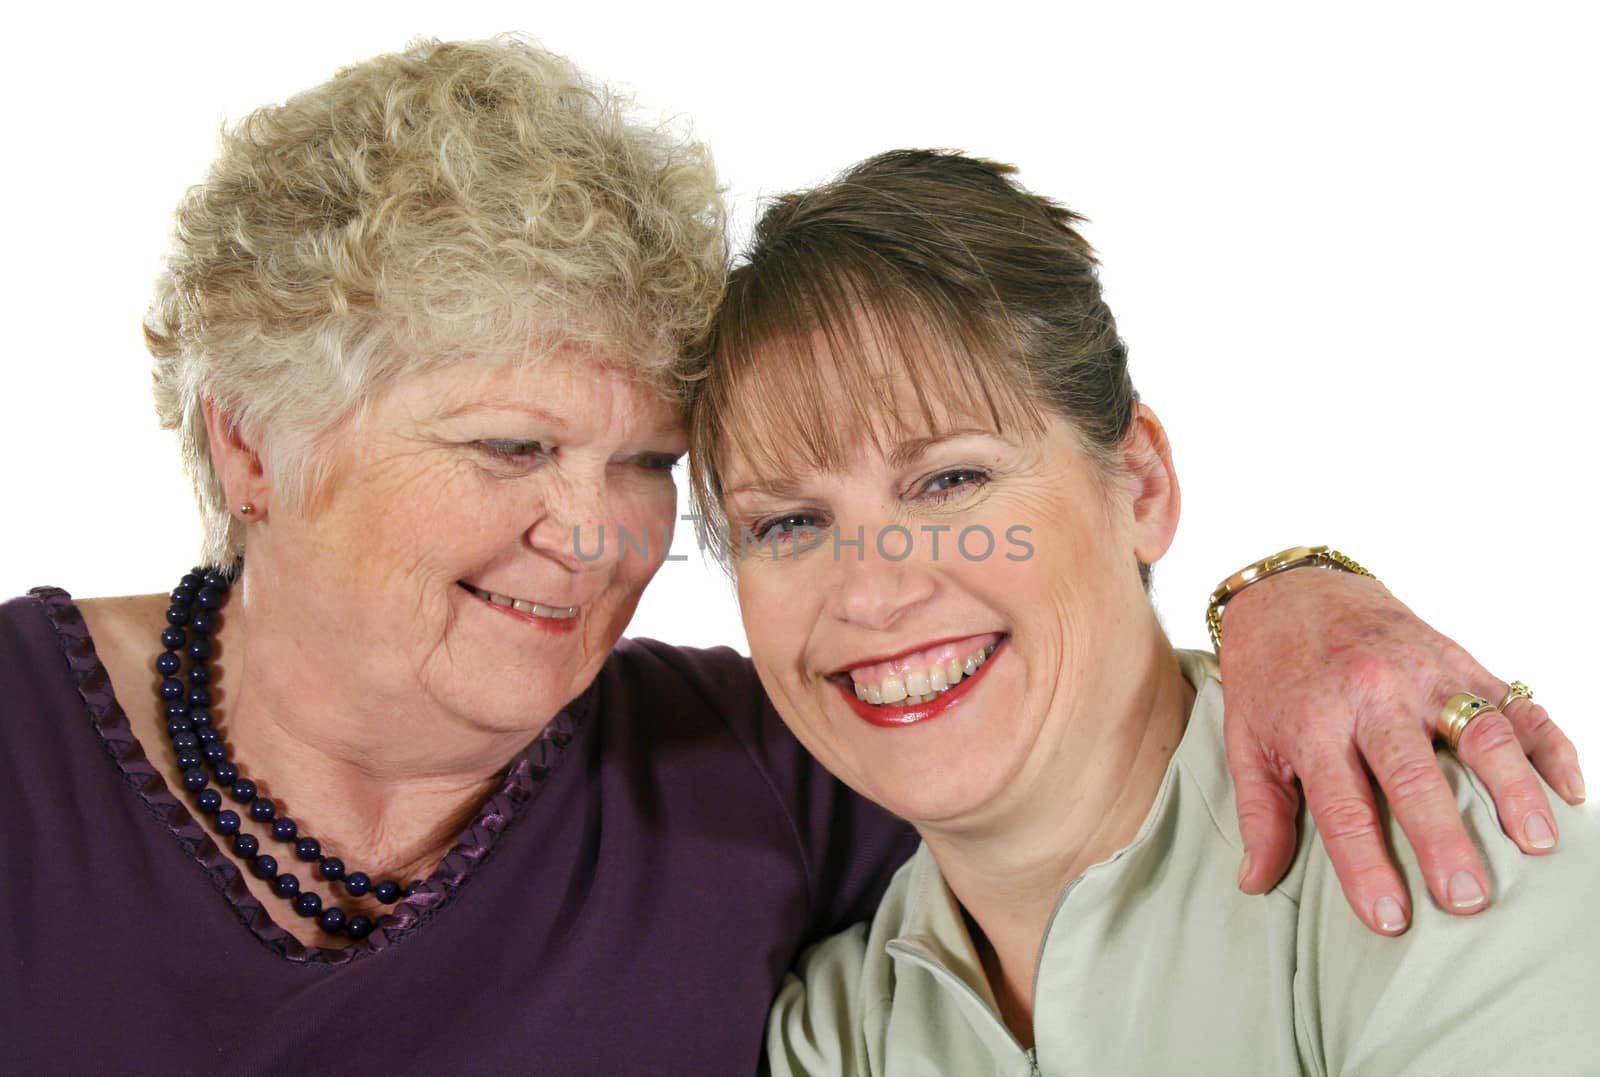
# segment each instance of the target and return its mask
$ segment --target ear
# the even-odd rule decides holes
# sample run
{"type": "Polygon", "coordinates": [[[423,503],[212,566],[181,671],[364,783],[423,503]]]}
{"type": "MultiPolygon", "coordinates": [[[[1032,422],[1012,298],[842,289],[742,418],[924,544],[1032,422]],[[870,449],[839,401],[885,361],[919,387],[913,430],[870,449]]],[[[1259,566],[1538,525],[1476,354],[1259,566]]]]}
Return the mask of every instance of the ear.
{"type": "Polygon", "coordinates": [[[1131,498],[1135,555],[1142,564],[1155,564],[1169,549],[1175,535],[1181,510],[1181,493],[1172,458],[1170,444],[1160,420],[1148,406],[1141,403],[1135,405],[1132,423],[1120,447],[1126,486],[1131,498]]]}
{"type": "Polygon", "coordinates": [[[247,504],[257,513],[264,513],[270,501],[270,487],[257,450],[245,438],[233,418],[220,410],[209,396],[202,402],[212,465],[224,490],[228,512],[236,517],[241,517],[240,507],[247,504]]]}

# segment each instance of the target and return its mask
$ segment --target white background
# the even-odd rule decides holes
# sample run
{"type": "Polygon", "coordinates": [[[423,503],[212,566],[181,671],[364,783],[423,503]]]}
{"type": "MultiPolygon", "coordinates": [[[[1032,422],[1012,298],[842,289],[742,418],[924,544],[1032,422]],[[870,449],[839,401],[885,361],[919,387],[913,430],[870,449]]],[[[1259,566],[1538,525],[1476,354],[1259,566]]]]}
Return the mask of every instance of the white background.
{"type": "MultiPolygon", "coordinates": [[[[1220,576],[1280,546],[1327,541],[1366,562],[1402,597],[1503,676],[1527,679],[1579,743],[1600,786],[1600,741],[1589,639],[1597,595],[1593,528],[1600,232],[1595,29],[1585,4],[1055,4],[783,5],[433,3],[136,5],[106,17],[63,3],[10,22],[4,68],[7,321],[0,391],[1,593],[50,581],[81,595],[164,590],[192,559],[197,528],[169,437],[155,426],[138,326],[178,197],[205,169],[219,123],[326,78],[335,68],[426,34],[450,38],[524,29],[660,113],[687,117],[714,148],[743,233],[760,196],[813,182],[866,155],[897,146],[949,146],[1021,164],[1025,182],[1087,214],[1143,395],[1164,416],[1176,445],[1187,510],[1174,553],[1158,568],[1158,600],[1177,643],[1201,644],[1204,597],[1220,576]]],[[[631,631],[687,643],[743,642],[736,611],[722,578],[695,558],[663,568],[631,631]]]]}

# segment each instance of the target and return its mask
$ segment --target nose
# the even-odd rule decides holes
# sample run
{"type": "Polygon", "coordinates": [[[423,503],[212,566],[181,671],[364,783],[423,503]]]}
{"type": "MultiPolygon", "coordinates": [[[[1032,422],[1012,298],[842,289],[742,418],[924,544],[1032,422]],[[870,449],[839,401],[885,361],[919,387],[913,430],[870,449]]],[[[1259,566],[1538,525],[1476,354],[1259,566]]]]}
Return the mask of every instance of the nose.
{"type": "Polygon", "coordinates": [[[589,572],[607,568],[616,560],[615,547],[621,538],[618,518],[604,474],[570,470],[546,488],[534,520],[527,530],[527,542],[532,549],[572,572],[589,572]]]}
{"type": "Polygon", "coordinates": [[[937,586],[934,575],[919,552],[897,533],[885,535],[881,544],[868,532],[860,549],[846,544],[831,551],[835,565],[834,578],[829,581],[827,611],[840,622],[871,631],[892,630],[905,616],[933,597],[937,586]],[[903,546],[906,555],[898,556],[903,546]]]}

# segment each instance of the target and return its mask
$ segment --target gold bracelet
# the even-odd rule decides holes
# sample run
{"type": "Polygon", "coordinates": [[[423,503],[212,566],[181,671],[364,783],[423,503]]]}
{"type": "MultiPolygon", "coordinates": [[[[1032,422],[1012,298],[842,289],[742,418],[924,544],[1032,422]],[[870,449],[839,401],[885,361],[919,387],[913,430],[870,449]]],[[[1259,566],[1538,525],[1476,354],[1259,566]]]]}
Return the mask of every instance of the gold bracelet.
{"type": "Polygon", "coordinates": [[[1228,601],[1247,586],[1271,575],[1306,565],[1321,565],[1376,579],[1372,573],[1352,559],[1326,546],[1307,547],[1299,546],[1281,551],[1248,566],[1224,580],[1211,594],[1206,613],[1207,627],[1215,649],[1220,654],[1222,635],[1222,610],[1228,601]]]}

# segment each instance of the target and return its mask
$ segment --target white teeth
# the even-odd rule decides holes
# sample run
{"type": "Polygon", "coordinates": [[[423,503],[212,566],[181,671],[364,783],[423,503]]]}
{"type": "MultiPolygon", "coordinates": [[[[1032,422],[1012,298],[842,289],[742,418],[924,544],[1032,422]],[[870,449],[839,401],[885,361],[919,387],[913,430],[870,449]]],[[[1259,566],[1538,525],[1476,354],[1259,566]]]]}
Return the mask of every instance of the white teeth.
{"type": "Polygon", "coordinates": [[[995,645],[989,645],[962,660],[953,658],[928,670],[909,671],[903,677],[889,676],[876,686],[852,682],[856,697],[876,706],[907,706],[931,701],[966,677],[972,676],[996,650],[995,645]]]}
{"type": "Polygon", "coordinates": [[[470,591],[479,597],[497,606],[513,608],[518,611],[536,616],[554,619],[570,619],[577,616],[579,607],[559,607],[549,606],[522,599],[515,599],[509,596],[466,585],[470,591]]]}

